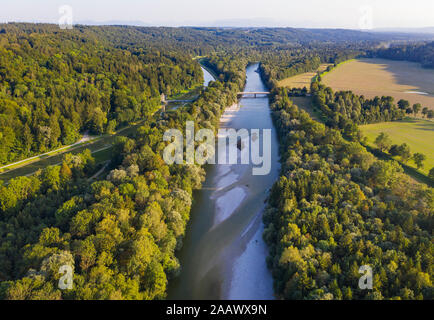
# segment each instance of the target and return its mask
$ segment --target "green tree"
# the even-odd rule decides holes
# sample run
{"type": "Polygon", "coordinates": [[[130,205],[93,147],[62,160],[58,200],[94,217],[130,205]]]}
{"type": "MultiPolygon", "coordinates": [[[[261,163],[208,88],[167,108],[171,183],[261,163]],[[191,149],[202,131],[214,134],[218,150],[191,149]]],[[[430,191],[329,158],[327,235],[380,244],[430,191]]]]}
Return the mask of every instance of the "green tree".
{"type": "Polygon", "coordinates": [[[430,169],[428,177],[429,176],[433,181],[434,179],[434,167],[430,169]]]}
{"type": "Polygon", "coordinates": [[[413,111],[414,115],[417,115],[422,109],[422,107],[420,103],[415,103],[417,104],[413,104],[413,111]]]}
{"type": "Polygon", "coordinates": [[[426,160],[426,156],[424,154],[420,153],[416,153],[413,155],[413,159],[418,169],[422,168],[424,166],[423,162],[426,160]]]}
{"type": "Polygon", "coordinates": [[[405,143],[404,143],[398,147],[398,154],[401,158],[401,159],[404,163],[408,162],[408,161],[411,157],[410,147],[405,143]]]}
{"type": "Polygon", "coordinates": [[[410,103],[406,100],[402,99],[397,102],[399,103],[397,103],[400,109],[405,111],[410,105],[410,103]]]}
{"type": "Polygon", "coordinates": [[[377,137],[375,141],[375,143],[379,149],[383,152],[387,152],[390,148],[392,144],[392,142],[387,134],[383,132],[381,132],[377,137]]]}
{"type": "Polygon", "coordinates": [[[391,146],[389,150],[389,153],[393,156],[398,156],[399,154],[399,146],[396,144],[395,144],[391,146]]]}

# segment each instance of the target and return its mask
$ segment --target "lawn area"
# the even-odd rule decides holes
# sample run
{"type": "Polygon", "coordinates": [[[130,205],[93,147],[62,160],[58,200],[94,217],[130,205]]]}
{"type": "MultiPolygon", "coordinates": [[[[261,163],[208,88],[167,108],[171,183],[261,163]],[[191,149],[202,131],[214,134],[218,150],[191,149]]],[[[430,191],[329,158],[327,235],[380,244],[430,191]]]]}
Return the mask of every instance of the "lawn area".
{"type": "Polygon", "coordinates": [[[309,89],[313,78],[317,75],[317,72],[321,72],[327,69],[327,67],[332,64],[322,64],[318,69],[317,71],[313,72],[304,73],[291,77],[282,80],[278,83],[280,87],[297,88],[301,88],[301,89],[305,87],[309,89]]]}
{"type": "Polygon", "coordinates": [[[411,104],[420,103],[424,106],[434,110],[434,70],[422,68],[418,63],[403,61],[397,61],[381,59],[354,59],[341,64],[329,72],[322,76],[322,82],[336,91],[346,90],[350,90],[359,95],[363,95],[367,98],[373,98],[376,96],[393,96],[396,102],[402,99],[408,100],[411,104]]]}
{"type": "MultiPolygon", "coordinates": [[[[410,147],[411,153],[421,153],[426,155],[427,159],[424,168],[418,170],[428,175],[429,170],[434,167],[434,122],[420,119],[406,119],[406,120],[373,124],[360,126],[360,128],[364,134],[368,139],[368,146],[375,147],[374,142],[377,136],[382,132],[387,133],[394,144],[398,144],[407,143],[410,147]]],[[[416,168],[416,167],[412,159],[407,164],[408,166],[416,168]]]]}

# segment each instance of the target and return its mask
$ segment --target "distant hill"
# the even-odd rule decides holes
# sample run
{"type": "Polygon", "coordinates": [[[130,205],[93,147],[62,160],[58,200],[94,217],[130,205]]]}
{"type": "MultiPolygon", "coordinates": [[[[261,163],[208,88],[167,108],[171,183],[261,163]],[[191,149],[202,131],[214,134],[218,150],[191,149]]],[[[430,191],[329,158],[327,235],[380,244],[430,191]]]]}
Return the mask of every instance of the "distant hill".
{"type": "Polygon", "coordinates": [[[140,21],[139,20],[135,21],[116,20],[100,21],[87,20],[83,20],[81,21],[77,21],[76,24],[79,25],[100,26],[117,26],[115,25],[122,26],[151,26],[151,24],[140,21]]]}
{"type": "MultiPolygon", "coordinates": [[[[427,40],[433,40],[434,36],[429,35],[392,32],[377,32],[343,29],[319,29],[297,28],[266,28],[248,27],[244,28],[216,27],[157,27],[125,25],[126,21],[108,21],[104,23],[115,25],[106,26],[76,25],[75,30],[85,32],[89,35],[93,34],[100,39],[105,39],[114,44],[122,47],[127,43],[134,44],[138,48],[159,47],[164,43],[165,49],[169,45],[200,55],[222,49],[247,47],[266,48],[272,46],[278,47],[317,43],[344,44],[349,42],[378,43],[392,41],[427,40]]],[[[59,33],[59,27],[55,24],[9,23],[0,25],[0,32],[12,33],[16,30],[29,33],[39,32],[46,33],[59,33]]]]}
{"type": "Polygon", "coordinates": [[[422,34],[434,34],[434,25],[433,27],[415,28],[380,28],[372,30],[375,32],[386,32],[403,33],[422,34]]]}

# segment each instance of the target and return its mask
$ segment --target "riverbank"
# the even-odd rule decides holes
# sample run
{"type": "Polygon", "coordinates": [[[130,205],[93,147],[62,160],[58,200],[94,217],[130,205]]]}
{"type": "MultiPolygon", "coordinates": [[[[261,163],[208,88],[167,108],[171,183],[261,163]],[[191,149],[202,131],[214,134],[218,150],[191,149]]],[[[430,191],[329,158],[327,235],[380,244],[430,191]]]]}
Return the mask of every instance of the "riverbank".
{"type": "MultiPolygon", "coordinates": [[[[262,239],[262,214],[269,189],[277,178],[280,166],[279,161],[277,136],[274,130],[269,109],[268,98],[243,98],[239,104],[227,108],[221,118],[220,126],[238,129],[272,129],[272,170],[268,176],[252,176],[252,165],[206,165],[207,176],[202,190],[196,191],[189,224],[183,246],[178,255],[182,268],[180,276],[170,282],[168,299],[256,299],[262,300],[273,299],[273,281],[270,273],[266,266],[267,249],[262,239]],[[238,107],[242,104],[243,108],[238,107]]],[[[246,91],[266,91],[265,86],[256,72],[257,64],[247,67],[246,91]]]]}

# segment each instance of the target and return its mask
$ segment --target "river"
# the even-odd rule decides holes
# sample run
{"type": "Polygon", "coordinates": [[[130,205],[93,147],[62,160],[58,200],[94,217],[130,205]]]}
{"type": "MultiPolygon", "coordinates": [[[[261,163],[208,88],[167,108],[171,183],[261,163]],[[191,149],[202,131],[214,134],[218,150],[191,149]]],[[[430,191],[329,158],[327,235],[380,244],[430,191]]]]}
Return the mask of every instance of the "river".
{"type": "MultiPolygon", "coordinates": [[[[227,108],[222,118],[221,127],[253,129],[272,129],[271,144],[271,173],[264,176],[252,176],[252,165],[206,165],[206,180],[202,190],[194,192],[194,202],[182,249],[177,254],[182,267],[181,274],[170,282],[167,298],[172,300],[185,299],[242,299],[265,300],[274,299],[272,277],[266,266],[267,248],[262,239],[263,226],[262,215],[269,189],[277,179],[280,169],[277,137],[272,121],[267,97],[241,99],[238,105],[227,108]]],[[[257,72],[258,64],[247,66],[247,79],[245,91],[268,91],[257,72]]]]}
{"type": "Polygon", "coordinates": [[[207,87],[210,81],[214,81],[215,80],[213,76],[212,76],[210,72],[209,72],[203,67],[200,68],[202,69],[204,76],[204,86],[207,87]]]}

